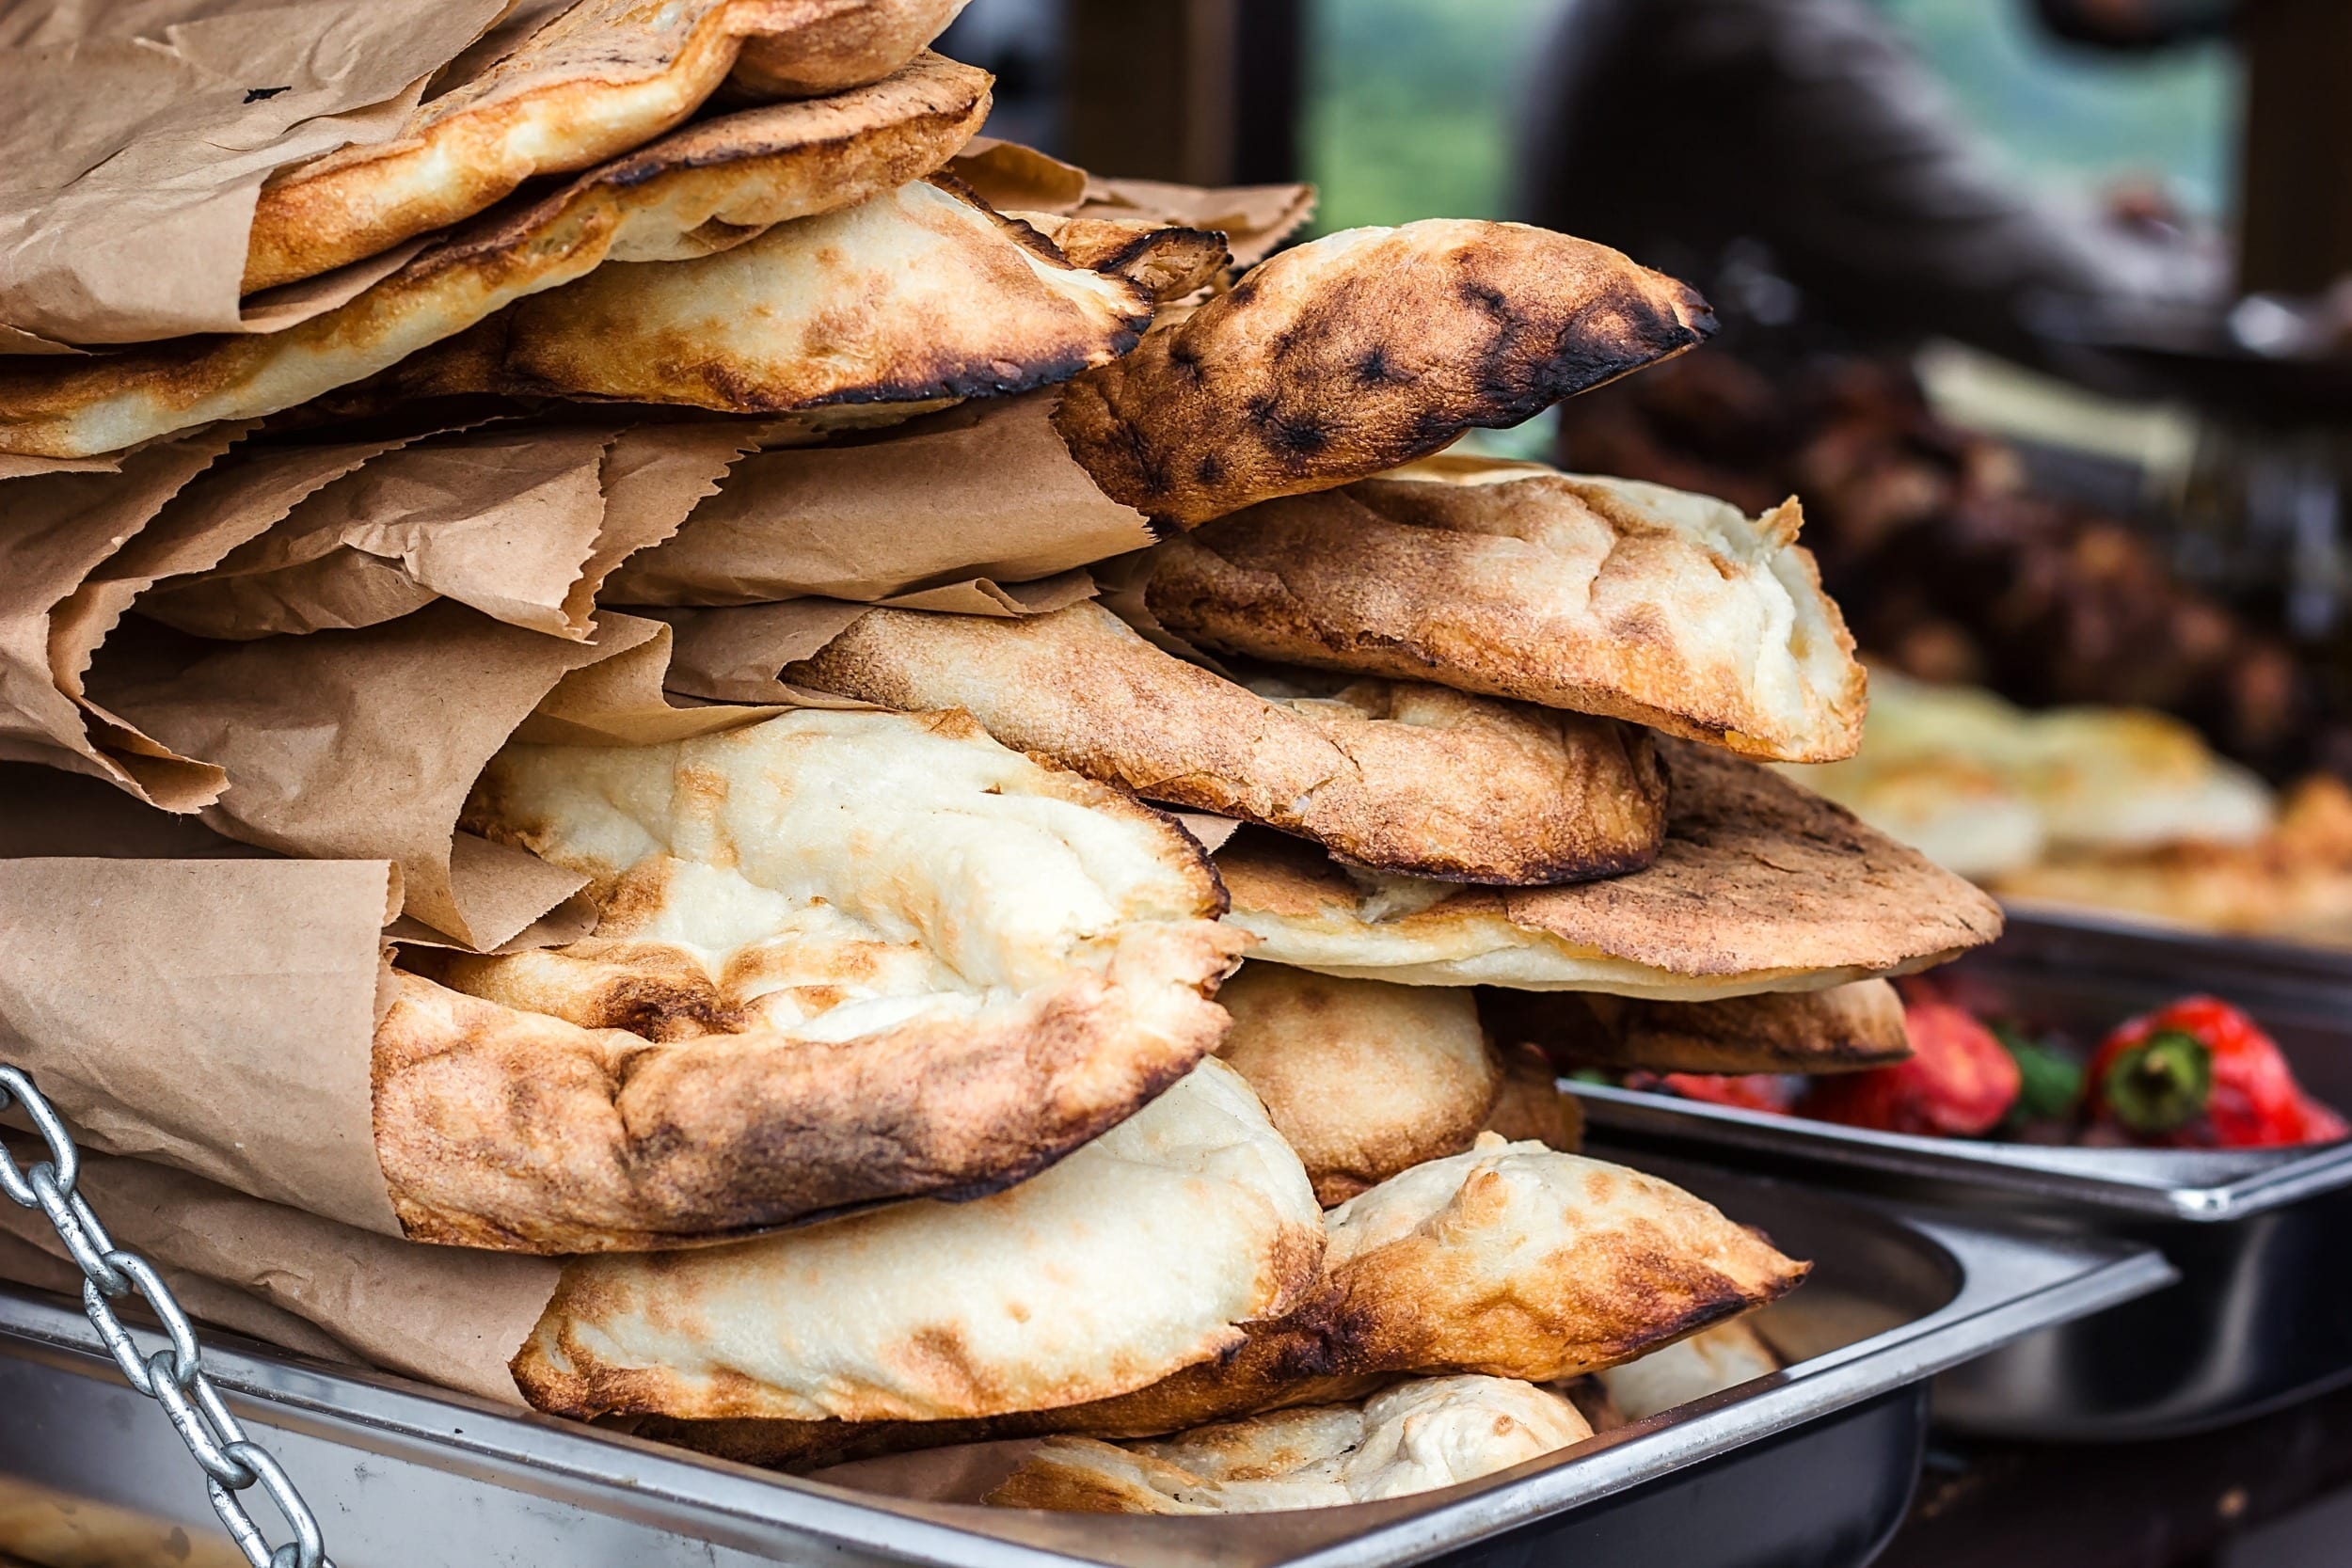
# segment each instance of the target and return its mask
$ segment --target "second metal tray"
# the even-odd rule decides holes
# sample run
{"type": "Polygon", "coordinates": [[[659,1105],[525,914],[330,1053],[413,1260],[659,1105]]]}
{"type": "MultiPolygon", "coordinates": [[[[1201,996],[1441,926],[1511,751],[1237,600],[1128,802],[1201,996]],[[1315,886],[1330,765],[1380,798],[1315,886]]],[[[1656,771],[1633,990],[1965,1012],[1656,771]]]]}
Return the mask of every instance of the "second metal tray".
{"type": "MultiPolygon", "coordinates": [[[[1466,1564],[1673,1560],[1682,1568],[1859,1568],[1900,1520],[1917,1471],[1928,1377],[2018,1337],[2156,1289],[2170,1271],[2148,1250],[2105,1241],[2035,1236],[2013,1226],[1828,1195],[1661,1159],[1642,1163],[1717,1202],[1817,1264],[1808,1284],[1756,1320],[1793,1364],[1784,1370],[1497,1476],[1438,1493],[1328,1510],[1212,1519],[1064,1515],[898,1500],[773,1475],[229,1340],[205,1358],[237,1413],[278,1456],[320,1515],[340,1568],[739,1568],[770,1561],[1027,1568],[1086,1561],[1126,1568],[1393,1568],[1438,1558],[1466,1564]]],[[[123,1387],[78,1311],[57,1298],[0,1287],[0,1550],[39,1564],[228,1568],[239,1560],[213,1523],[197,1475],[159,1411],[123,1387]]]]}

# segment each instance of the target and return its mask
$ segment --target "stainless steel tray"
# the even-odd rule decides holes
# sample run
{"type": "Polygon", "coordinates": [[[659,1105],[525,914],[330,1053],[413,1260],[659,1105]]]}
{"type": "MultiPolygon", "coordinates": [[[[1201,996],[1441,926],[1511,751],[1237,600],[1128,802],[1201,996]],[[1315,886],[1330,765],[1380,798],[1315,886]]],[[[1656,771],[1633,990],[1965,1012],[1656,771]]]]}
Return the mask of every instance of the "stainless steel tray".
{"type": "MultiPolygon", "coordinates": [[[[1937,1414],[1956,1425],[1988,1433],[2088,1440],[2166,1435],[2217,1426],[2352,1380],[2352,1142],[2312,1148],[2217,1151],[2089,1149],[1884,1133],[1601,1086],[1576,1085],[1595,1128],[1644,1148],[1698,1153],[1761,1170],[1822,1177],[1865,1171],[1874,1188],[1902,1197],[2006,1215],[2056,1231],[2140,1242],[2162,1249],[2183,1275],[2176,1287],[2097,1319],[2054,1330],[1942,1380],[1937,1414]]],[[[2088,1045],[2122,1018],[2191,991],[2212,991],[2247,1008],[2275,1035],[2309,1089],[2340,1107],[2352,1108],[2352,954],[2141,929],[2122,922],[2016,913],[2001,942],[1944,972],[1970,1003],[1995,1006],[2069,1031],[2088,1045]]]]}
{"type": "MultiPolygon", "coordinates": [[[[1951,1216],[1666,1161],[1642,1162],[1757,1224],[1818,1266],[1807,1285],[1756,1321],[1797,1365],[1500,1477],[1431,1495],[1333,1510],[1214,1520],[1057,1515],[894,1500],[771,1475],[220,1338],[204,1360],[238,1415],[280,1459],[320,1516],[340,1568],[728,1568],[771,1561],[1025,1568],[1075,1560],[1136,1568],[1381,1568],[1436,1558],[1500,1563],[1568,1557],[1597,1564],[1669,1555],[1680,1568],[1828,1568],[1867,1562],[1900,1520],[1915,1478],[1926,1417],[1924,1379],[2002,1343],[2160,1287],[2170,1270],[2149,1250],[2105,1240],[2039,1236],[1994,1219],[1951,1216]]],[[[40,1564],[227,1568],[240,1560],[214,1525],[195,1471],[159,1411],[126,1389],[77,1310],[59,1298],[0,1287],[0,1549],[40,1564]]]]}

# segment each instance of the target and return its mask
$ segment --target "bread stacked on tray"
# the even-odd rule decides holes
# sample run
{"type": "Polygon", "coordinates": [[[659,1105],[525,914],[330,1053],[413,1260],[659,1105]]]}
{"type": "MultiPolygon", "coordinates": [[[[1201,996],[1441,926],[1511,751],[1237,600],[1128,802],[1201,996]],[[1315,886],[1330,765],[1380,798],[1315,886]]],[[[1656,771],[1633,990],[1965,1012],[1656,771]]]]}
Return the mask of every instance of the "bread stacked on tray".
{"type": "Polygon", "coordinates": [[[1850,755],[1865,681],[1786,504],[1762,516],[1659,487],[1445,453],[1453,442],[1701,342],[1713,321],[1692,291],[1596,245],[1514,224],[1436,220],[1274,247],[1307,211],[1297,190],[1205,192],[1103,180],[975,133],[989,106],[985,75],[923,50],[956,6],[707,0],[660,9],[578,0],[415,109],[403,136],[278,174],[259,199],[245,283],[261,291],[377,258],[380,277],[285,329],[0,362],[1,483],[150,499],[48,604],[47,753],[280,854],[389,860],[404,910],[370,1047],[368,1120],[390,1219],[407,1242],[563,1259],[511,1375],[531,1404],[717,1453],[802,1470],[991,1439],[1041,1440],[993,1497],[1001,1504],[1195,1513],[1355,1500],[1472,1480],[1589,1434],[1564,1386],[1723,1323],[1794,1287],[1807,1267],[1672,1184],[1581,1155],[1549,1061],[1703,1070],[1832,1070],[1903,1053],[1887,977],[1948,958],[1998,927],[1981,895],[1757,764],[1850,755]]]}

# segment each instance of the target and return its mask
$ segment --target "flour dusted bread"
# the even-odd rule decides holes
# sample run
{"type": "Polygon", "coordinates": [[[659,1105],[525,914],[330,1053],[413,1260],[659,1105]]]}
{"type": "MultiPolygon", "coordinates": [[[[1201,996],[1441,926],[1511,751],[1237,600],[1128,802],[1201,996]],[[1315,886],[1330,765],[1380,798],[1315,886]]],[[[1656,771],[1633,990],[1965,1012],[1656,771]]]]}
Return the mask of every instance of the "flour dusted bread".
{"type": "Polygon", "coordinates": [[[993,1506],[1101,1513],[1213,1514],[1320,1507],[1411,1495],[1471,1481],[1580,1442],[1593,1433],[1575,1407],[1559,1395],[1518,1380],[1464,1376],[1412,1380],[1356,1403],[1281,1411],[1200,1429],[1165,1439],[1120,1446],[1082,1437],[1050,1437],[985,1499],[993,1506]]]}
{"type": "Polygon", "coordinates": [[[1859,741],[1867,685],[1843,620],[1797,539],[1800,514],[1793,500],[1756,519],[1724,502],[1644,483],[1561,474],[1537,466],[1447,456],[1333,493],[1280,499],[1157,546],[1145,596],[1151,611],[1169,631],[1210,649],[1359,673],[1436,681],[1475,691],[1619,718],[1768,759],[1821,762],[1851,754],[1859,741]]]}
{"type": "Polygon", "coordinates": [[[1263,499],[1340,485],[1438,451],[1471,426],[1513,426],[1565,397],[1694,345],[1713,331],[1713,315],[1694,292],[1601,245],[1518,224],[1427,219],[1399,228],[1345,230],[1275,255],[1177,325],[1149,337],[1136,353],[1074,381],[1057,420],[1073,453],[1113,499],[1181,526],[1194,526],[1263,499]]]}
{"type": "Polygon", "coordinates": [[[1808,1269],[1688,1192],[1631,1169],[1486,1133],[1470,1151],[1414,1166],[1325,1214],[1325,1274],[1320,1286],[1285,1315],[1249,1324],[1240,1347],[1120,1396],[977,1420],[915,1422],[654,1421],[637,1427],[641,1434],[753,1463],[801,1468],[952,1443],[1066,1432],[1118,1438],[1153,1436],[1269,1410],[1358,1400],[1408,1375],[1471,1373],[1546,1383],[1617,1364],[1774,1298],[1800,1283],[1808,1269]]]}
{"type": "Polygon", "coordinates": [[[751,110],[699,122],[579,178],[552,194],[488,213],[435,243],[347,303],[278,333],[183,339],[92,358],[22,357],[0,364],[0,451],[62,458],[104,452],[211,420],[251,418],[279,411],[376,372],[416,351],[462,331],[517,299],[579,278],[605,261],[676,261],[726,248],[778,222],[828,211],[908,182],[937,166],[972,134],[988,110],[987,74],[929,55],[882,83],[835,97],[751,110]]]}
{"type": "Polygon", "coordinates": [[[1236,1347],[1245,1323],[1282,1310],[1313,1283],[1322,1241],[1303,1171],[1237,1075],[1211,1060],[1136,1115],[1046,1172],[1007,1192],[963,1205],[926,1201],[732,1246],[653,1257],[617,1256],[574,1260],[513,1370],[534,1406],[578,1416],[653,1410],[684,1417],[934,1420],[1051,1407],[1115,1394],[1236,1347]]]}
{"type": "Polygon", "coordinates": [[[419,104],[399,135],[380,144],[348,149],[280,172],[260,193],[249,235],[242,289],[248,293],[323,273],[474,215],[535,176],[576,171],[626,152],[683,122],[736,69],[773,98],[835,91],[881,79],[910,61],[960,8],[954,0],[581,0],[561,10],[484,71],[419,104]]]}
{"type": "Polygon", "coordinates": [[[1257,822],[1313,839],[1352,863],[1401,872],[1479,882],[1546,883],[1612,875],[1647,864],[1664,833],[1665,781],[1645,734],[1608,721],[1554,713],[1413,683],[1370,680],[1317,687],[1313,677],[1262,682],[1265,696],[1154,647],[1099,605],[1088,603],[1021,620],[877,610],[856,622],[813,658],[788,667],[787,680],[900,708],[963,707],[1003,742],[1157,800],[1257,822]]]}
{"type": "Polygon", "coordinates": [[[736,247],[697,260],[603,266],[578,281],[519,302],[466,333],[410,357],[364,390],[385,400],[477,393],[619,400],[767,414],[853,405],[932,405],[944,400],[1014,392],[1061,380],[1128,350],[1151,318],[1151,294],[1140,283],[1073,265],[1025,227],[934,184],[916,181],[829,214],[779,225],[736,247]]]}
{"type": "Polygon", "coordinates": [[[656,747],[508,746],[486,769],[465,811],[466,827],[586,875],[601,923],[590,940],[499,957],[415,955],[375,1037],[374,1112],[377,1152],[404,1224],[413,1238],[546,1253],[653,1247],[736,1234],[887,1197],[987,1193],[1034,1173],[1129,1115],[1216,1047],[1228,1020],[1208,999],[1243,940],[1215,919],[1222,898],[1196,844],[1170,821],[1104,786],[1005,751],[961,716],[801,710],[723,735],[656,747]]]}
{"type": "Polygon", "coordinates": [[[1765,768],[1685,741],[1661,742],[1671,782],[1666,839],[1651,866],[1629,876],[1566,886],[1523,889],[1463,888],[1435,881],[1347,871],[1305,845],[1245,829],[1216,853],[1235,923],[1261,939],[1253,957],[1331,974],[1417,984],[1487,985],[1539,990],[1590,990],[1685,1003],[1776,990],[1804,990],[1929,967],[1992,940],[2001,928],[1998,906],[1977,889],[1765,768]]]}
{"type": "Polygon", "coordinates": [[[1495,989],[1480,993],[1479,1014],[1502,1040],[1538,1044],[1559,1066],[1666,1072],[1812,1073],[1867,1069],[1898,1062],[1911,1053],[1900,1000],[1890,982],[1873,979],[1811,990],[1772,992],[1700,1002],[1660,1001],[1587,992],[1536,992],[1495,989]]]}
{"type": "Polygon", "coordinates": [[[1340,979],[1278,965],[1247,963],[1218,992],[1234,1023],[1218,1054],[1244,1076],[1264,1102],[1275,1125],[1304,1161],[1320,1202],[1330,1208],[1416,1164],[1467,1148],[1486,1124],[1503,1085],[1503,1065],[1484,1034],[1473,997],[1458,989],[1402,987],[1375,981],[1340,979]]]}

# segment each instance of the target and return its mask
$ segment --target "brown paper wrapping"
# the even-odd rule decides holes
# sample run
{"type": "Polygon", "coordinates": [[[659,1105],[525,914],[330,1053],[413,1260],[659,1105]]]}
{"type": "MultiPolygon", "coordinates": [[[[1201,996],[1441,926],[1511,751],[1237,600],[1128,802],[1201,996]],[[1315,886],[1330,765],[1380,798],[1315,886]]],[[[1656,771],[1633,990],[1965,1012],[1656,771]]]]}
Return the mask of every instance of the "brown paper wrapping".
{"type": "Polygon", "coordinates": [[[92,1148],[151,1157],[370,1229],[399,1235],[373,1144],[370,1055],[381,974],[381,932],[398,886],[385,861],[135,860],[58,857],[0,861],[0,1054],[29,1071],[92,1148]]]}
{"type": "MultiPolygon", "coordinates": [[[[77,1185],[115,1240],[148,1259],[198,1318],[305,1354],[362,1362],[522,1409],[524,1403],[507,1368],[551,1299],[563,1268],[562,1260],[410,1243],[229,1191],[193,1176],[139,1162],[98,1155],[85,1160],[77,1185]]],[[[59,1258],[64,1250],[42,1214],[0,1203],[0,1232],[59,1258]]],[[[52,1289],[71,1281],[13,1249],[0,1249],[0,1275],[52,1289]]],[[[17,1153],[32,1152],[26,1140],[10,1139],[17,1153]]]]}
{"type": "MultiPolygon", "coordinates": [[[[670,539],[628,560],[608,580],[602,596],[607,603],[672,606],[743,605],[809,597],[912,603],[911,595],[978,582],[1013,582],[1042,578],[1150,545],[1154,537],[1145,515],[1108,499],[1071,455],[1050,421],[1060,393],[1049,390],[1017,397],[976,401],[871,438],[760,452],[735,464],[716,497],[700,504],[670,539]]],[[[967,601],[920,606],[962,609],[967,601]]]]}
{"type": "Polygon", "coordinates": [[[298,856],[390,860],[402,868],[405,912],[465,945],[487,950],[507,942],[583,886],[583,879],[521,852],[454,832],[466,795],[485,764],[546,699],[555,698],[563,725],[580,739],[663,739],[736,725],[765,715],[759,709],[679,708],[659,699],[658,670],[668,662],[670,628],[657,622],[607,614],[594,641],[576,642],[521,630],[446,600],[378,627],[239,643],[204,643],[158,627],[129,627],[103,650],[89,679],[101,700],[184,753],[208,757],[225,768],[230,788],[202,813],[205,824],[229,836],[298,856]],[[618,672],[566,687],[567,675],[627,656],[618,672]]]}
{"type": "Polygon", "coordinates": [[[1089,218],[1150,220],[1225,232],[1235,263],[1246,268],[1263,258],[1312,215],[1315,188],[1303,184],[1206,188],[1139,180],[1099,177],[1020,144],[979,135],[950,164],[950,168],[1001,212],[1041,212],[1089,218]]]}
{"type": "Polygon", "coordinates": [[[747,430],[732,423],[555,428],[504,425],[401,444],[321,489],[216,563],[146,594],[139,612],[201,637],[240,640],[381,625],[445,596],[515,626],[580,641],[592,635],[595,599],[607,576],[628,556],[669,536],[750,445],[747,430]]]}
{"type": "MultiPolygon", "coordinates": [[[[256,193],[274,169],[349,145],[383,142],[397,135],[430,76],[475,40],[506,9],[502,0],[450,0],[428,7],[355,6],[326,0],[281,5],[257,0],[158,5],[150,0],[95,0],[86,5],[17,8],[0,49],[0,352],[137,341],[191,333],[248,330],[238,295],[256,193]]],[[[332,303],[334,286],[310,290],[311,314],[332,303]]],[[[290,325],[286,300],[271,301],[273,326],[290,325]]]]}

